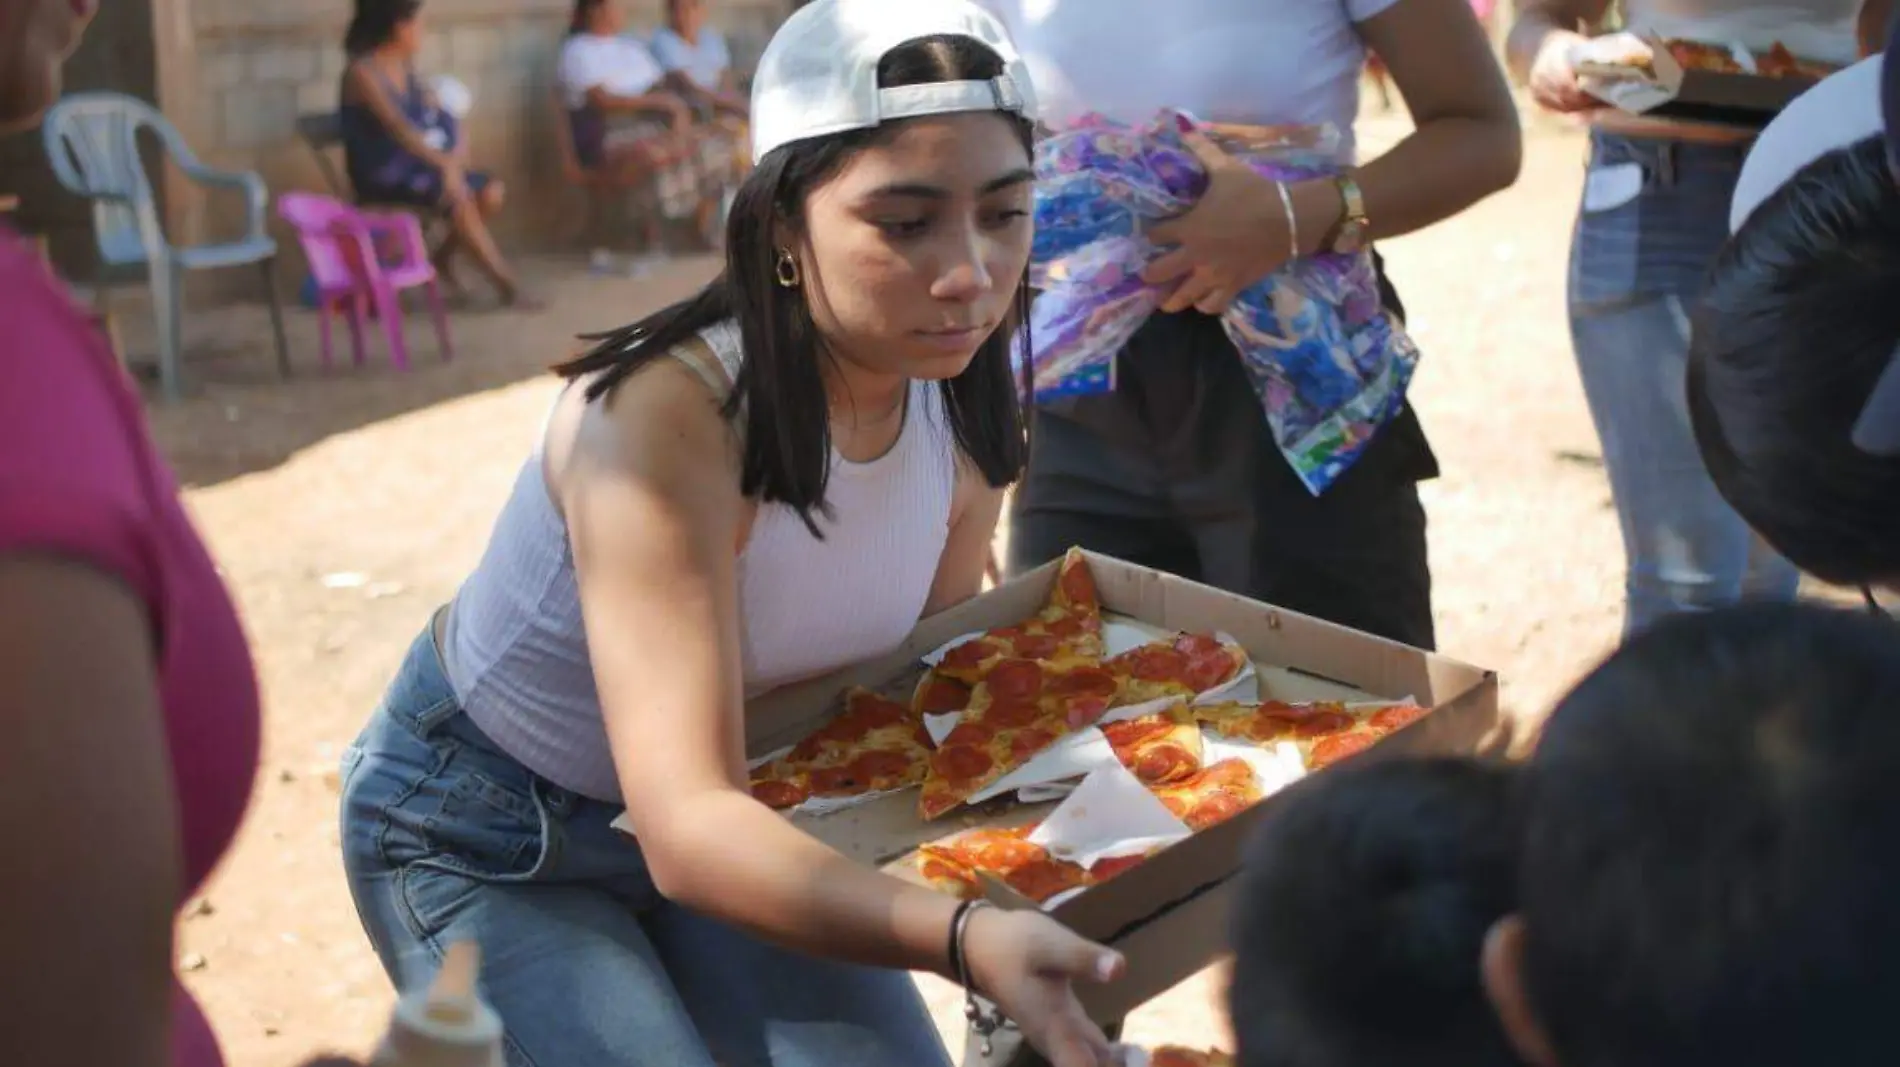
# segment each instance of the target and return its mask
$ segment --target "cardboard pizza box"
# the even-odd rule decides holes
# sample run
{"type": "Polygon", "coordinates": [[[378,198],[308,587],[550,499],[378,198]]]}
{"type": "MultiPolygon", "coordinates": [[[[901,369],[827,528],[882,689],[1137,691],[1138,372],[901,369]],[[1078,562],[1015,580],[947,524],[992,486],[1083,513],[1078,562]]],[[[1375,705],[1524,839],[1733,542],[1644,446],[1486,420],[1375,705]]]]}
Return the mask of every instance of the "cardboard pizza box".
{"type": "Polygon", "coordinates": [[[1816,83],[1817,78],[1804,75],[1767,76],[1756,72],[1756,57],[1739,43],[1726,49],[1743,69],[1743,74],[1684,68],[1661,39],[1625,31],[1594,38],[1578,47],[1573,58],[1583,90],[1622,111],[1658,118],[1750,128],[1762,128],[1791,101],[1816,83]],[[1623,57],[1647,52],[1647,69],[1630,65],[1623,57]]]}
{"type": "MultiPolygon", "coordinates": [[[[1360,701],[1410,699],[1432,711],[1354,759],[1383,758],[1402,753],[1490,753],[1506,738],[1499,728],[1496,675],[1491,671],[1090,552],[1088,560],[1105,611],[1169,631],[1223,632],[1236,638],[1253,658],[1263,699],[1360,701]]],[[[1231,883],[1246,841],[1272,797],[1244,813],[1192,836],[1112,879],[1063,902],[1049,913],[1079,932],[1127,953],[1130,965],[1121,981],[1081,991],[1094,1017],[1109,1022],[1215,961],[1225,952],[1231,883]]],[[[920,624],[901,647],[886,657],[765,695],[748,706],[748,754],[757,758],[796,741],[831,716],[843,689],[856,684],[894,694],[908,694],[921,672],[920,657],[962,635],[1019,621],[1039,611],[1053,587],[1059,563],[1052,562],[920,624]]],[[[917,817],[914,788],[824,815],[793,814],[795,823],[848,856],[903,877],[914,877],[908,859],[918,845],[976,826],[1017,826],[1046,815],[1055,802],[1027,806],[1003,801],[957,811],[926,824],[917,817]]],[[[991,897],[1008,907],[1037,906],[992,880],[991,897]]]]}

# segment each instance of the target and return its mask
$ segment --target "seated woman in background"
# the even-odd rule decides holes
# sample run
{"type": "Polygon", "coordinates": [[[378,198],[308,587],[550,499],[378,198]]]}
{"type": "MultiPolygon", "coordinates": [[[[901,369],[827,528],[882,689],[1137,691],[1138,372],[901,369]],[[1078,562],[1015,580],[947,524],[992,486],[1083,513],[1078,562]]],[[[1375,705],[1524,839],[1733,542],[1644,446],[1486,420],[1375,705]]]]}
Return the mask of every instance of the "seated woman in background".
{"type": "Polygon", "coordinates": [[[344,49],[349,59],[342,81],[339,117],[349,178],[360,203],[411,206],[439,211],[449,219],[451,231],[431,257],[437,271],[452,290],[461,288],[453,268],[457,253],[471,252],[479,269],[488,277],[504,304],[525,307],[539,306],[525,299],[513,273],[494,242],[486,220],[502,207],[505,187],[484,172],[469,169],[458,122],[420,82],[412,65],[421,43],[420,0],[357,0],[354,15],[345,33],[344,49]]]}
{"type": "Polygon", "coordinates": [[[713,229],[721,199],[733,175],[731,144],[711,128],[696,123],[689,102],[667,88],[665,71],[647,47],[623,34],[624,16],[612,0],[575,0],[569,35],[562,48],[557,77],[568,107],[576,156],[583,167],[635,171],[652,175],[662,214],[669,219],[693,217],[697,232],[715,244],[713,229]]]}
{"type": "Polygon", "coordinates": [[[666,4],[666,25],[654,32],[651,51],[667,74],[671,86],[704,114],[719,120],[735,120],[742,127],[747,114],[747,102],[737,86],[728,45],[722,32],[706,24],[705,0],[669,0],[666,4]]]}

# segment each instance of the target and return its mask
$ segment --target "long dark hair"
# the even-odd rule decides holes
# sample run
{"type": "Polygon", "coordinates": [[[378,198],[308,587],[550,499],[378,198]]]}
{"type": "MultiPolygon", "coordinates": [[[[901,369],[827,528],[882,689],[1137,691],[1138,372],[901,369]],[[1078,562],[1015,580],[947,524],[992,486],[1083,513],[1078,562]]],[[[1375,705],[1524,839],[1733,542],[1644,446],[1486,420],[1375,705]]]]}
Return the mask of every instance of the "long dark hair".
{"type": "Polygon", "coordinates": [[[391,40],[399,26],[415,17],[421,9],[421,0],[356,0],[354,12],[345,32],[343,47],[346,55],[356,57],[366,54],[391,40]]]}
{"type": "MultiPolygon", "coordinates": [[[[852,154],[891,134],[888,126],[786,144],[768,154],[738,187],[727,224],[725,269],[698,294],[631,325],[583,339],[598,342],[590,351],[554,369],[567,379],[599,373],[585,393],[591,402],[609,394],[631,375],[714,323],[736,318],[746,358],[723,410],[727,419],[743,419],[742,494],[793,508],[817,536],[814,512],[824,514],[831,453],[827,397],[818,361],[827,358],[802,293],[780,287],[775,280],[774,226],[799,220],[808,194],[837,171],[852,154]]],[[[1012,313],[982,345],[964,372],[939,384],[957,446],[992,487],[1013,483],[1023,468],[1027,449],[1021,401],[1012,377],[1011,339],[1027,328],[1029,291],[1020,279],[1012,313]]],[[[1004,72],[1001,58],[971,38],[935,35],[904,43],[883,56],[877,72],[881,87],[993,78],[1004,72]]],[[[1026,150],[1033,133],[1027,122],[1018,122],[1026,150]]]]}
{"type": "Polygon", "coordinates": [[[1878,135],[1818,158],[1762,203],[1717,258],[1694,321],[1686,387],[1689,416],[1704,461],[1719,492],[1764,539],[1803,570],[1840,585],[1900,580],[1900,458],[1872,455],[1854,446],[1851,431],[1900,338],[1900,198],[1878,135]]]}

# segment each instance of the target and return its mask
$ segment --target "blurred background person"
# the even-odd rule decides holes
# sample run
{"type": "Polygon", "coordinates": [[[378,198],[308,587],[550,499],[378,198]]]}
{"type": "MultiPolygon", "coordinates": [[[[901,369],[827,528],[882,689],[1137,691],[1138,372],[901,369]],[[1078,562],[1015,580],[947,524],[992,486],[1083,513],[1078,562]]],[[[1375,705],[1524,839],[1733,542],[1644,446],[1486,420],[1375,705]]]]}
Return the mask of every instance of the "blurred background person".
{"type": "Polygon", "coordinates": [[[556,75],[568,107],[575,150],[581,165],[650,174],[661,214],[668,219],[691,219],[703,242],[715,247],[722,199],[733,182],[735,149],[730,133],[700,119],[689,99],[670,84],[667,73],[650,48],[625,33],[625,15],[613,0],[575,0],[568,36],[562,47],[556,75]]]}
{"type": "MultiPolygon", "coordinates": [[[[1610,482],[1626,556],[1626,635],[1672,612],[1711,608],[1747,598],[1790,599],[1798,586],[1797,568],[1752,532],[1716,489],[1694,443],[1683,391],[1693,307],[1712,261],[1728,236],[1729,206],[1753,132],[1743,129],[1637,116],[1607,107],[1579,87],[1573,52],[1611,12],[1611,0],[1521,0],[1508,43],[1509,60],[1540,108],[1583,117],[1591,124],[1588,169],[1573,235],[1568,286],[1568,314],[1576,359],[1610,482]]],[[[1859,0],[1711,0],[1696,4],[1627,0],[1620,11],[1627,29],[1660,37],[1723,44],[1733,41],[1764,53],[1779,42],[1804,60],[1842,66],[1856,59],[1859,0]]]]}

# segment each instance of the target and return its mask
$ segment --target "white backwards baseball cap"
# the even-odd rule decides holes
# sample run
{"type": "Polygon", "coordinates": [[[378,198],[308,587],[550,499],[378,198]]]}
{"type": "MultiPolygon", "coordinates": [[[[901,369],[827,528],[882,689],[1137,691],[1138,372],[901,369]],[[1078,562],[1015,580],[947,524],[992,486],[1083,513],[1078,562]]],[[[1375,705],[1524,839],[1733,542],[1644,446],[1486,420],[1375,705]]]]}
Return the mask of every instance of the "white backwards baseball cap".
{"type": "Polygon", "coordinates": [[[766,46],[753,79],[750,120],[754,163],[776,148],[797,141],[876,126],[889,120],[957,112],[1005,111],[1034,121],[1037,106],[1028,70],[999,20],[969,0],[818,0],[792,13],[766,46]],[[1006,65],[1002,74],[989,80],[946,82],[887,88],[877,86],[877,66],[888,52],[909,40],[940,35],[969,37],[996,52],[1006,65]]]}
{"type": "Polygon", "coordinates": [[[1758,207],[1805,166],[1829,152],[1880,134],[1883,128],[1881,97],[1883,58],[1877,54],[1830,75],[1789,103],[1761,132],[1744,161],[1731,201],[1730,232],[1736,231],[1758,207]]]}

